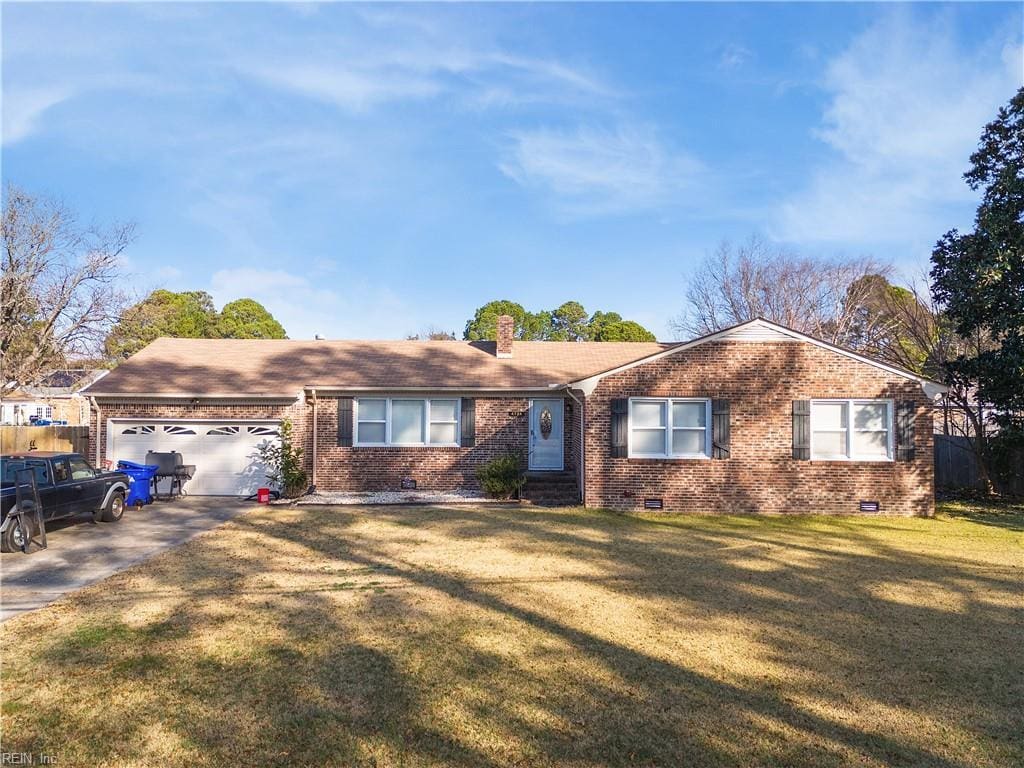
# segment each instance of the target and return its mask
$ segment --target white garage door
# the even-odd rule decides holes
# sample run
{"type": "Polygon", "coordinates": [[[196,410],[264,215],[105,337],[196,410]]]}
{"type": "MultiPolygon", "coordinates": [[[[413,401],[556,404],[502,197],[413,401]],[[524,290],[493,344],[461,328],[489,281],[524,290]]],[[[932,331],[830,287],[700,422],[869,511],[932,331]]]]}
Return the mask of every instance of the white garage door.
{"type": "MultiPolygon", "coordinates": [[[[277,422],[203,422],[199,421],[151,422],[112,420],[109,426],[110,440],[108,458],[115,462],[122,460],[143,463],[148,451],[176,451],[183,455],[183,463],[196,465],[196,473],[183,487],[191,495],[251,495],[260,487],[267,486],[266,467],[259,459],[258,447],[271,441],[279,442],[277,422]]],[[[168,490],[166,482],[159,487],[162,494],[168,490]]]]}

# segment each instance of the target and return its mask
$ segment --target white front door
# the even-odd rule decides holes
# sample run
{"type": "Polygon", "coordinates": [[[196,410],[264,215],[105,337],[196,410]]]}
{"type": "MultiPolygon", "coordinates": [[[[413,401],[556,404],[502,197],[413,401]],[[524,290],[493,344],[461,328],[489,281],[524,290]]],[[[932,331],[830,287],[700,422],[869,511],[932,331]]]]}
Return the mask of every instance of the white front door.
{"type": "Polygon", "coordinates": [[[528,467],[532,470],[563,470],[563,411],[564,401],[560,399],[535,399],[530,402],[529,416],[530,430],[529,455],[528,467]]]}

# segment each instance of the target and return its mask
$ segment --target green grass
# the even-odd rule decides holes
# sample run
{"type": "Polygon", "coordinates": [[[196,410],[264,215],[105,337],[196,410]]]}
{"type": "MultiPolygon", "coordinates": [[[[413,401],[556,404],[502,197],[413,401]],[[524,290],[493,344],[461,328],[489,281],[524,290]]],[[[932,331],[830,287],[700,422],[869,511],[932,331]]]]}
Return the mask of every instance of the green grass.
{"type": "Polygon", "coordinates": [[[947,503],[935,518],[627,516],[584,509],[481,508],[263,508],[47,608],[2,624],[2,750],[53,754],[61,765],[592,766],[1003,766],[1023,764],[1024,507],[947,503]]]}

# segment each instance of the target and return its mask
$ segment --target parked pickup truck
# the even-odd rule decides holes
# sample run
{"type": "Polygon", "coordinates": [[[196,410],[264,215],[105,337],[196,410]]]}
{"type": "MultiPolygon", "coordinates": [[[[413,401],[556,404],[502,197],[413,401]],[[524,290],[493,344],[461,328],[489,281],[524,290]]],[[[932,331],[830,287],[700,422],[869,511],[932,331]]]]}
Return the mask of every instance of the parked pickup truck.
{"type": "Polygon", "coordinates": [[[24,544],[23,533],[9,515],[16,502],[16,472],[28,468],[34,471],[44,522],[90,512],[96,521],[113,522],[121,519],[130,482],[128,476],[120,472],[107,472],[95,470],[81,454],[34,451],[22,454],[5,454],[0,457],[0,551],[8,552],[20,550],[24,544]]]}

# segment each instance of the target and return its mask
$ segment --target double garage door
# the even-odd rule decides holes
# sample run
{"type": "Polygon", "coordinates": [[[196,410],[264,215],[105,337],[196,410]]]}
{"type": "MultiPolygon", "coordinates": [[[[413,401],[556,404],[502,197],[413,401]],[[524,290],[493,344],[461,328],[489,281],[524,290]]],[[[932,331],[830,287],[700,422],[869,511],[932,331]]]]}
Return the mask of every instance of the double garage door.
{"type": "MultiPolygon", "coordinates": [[[[195,475],[183,487],[190,495],[216,495],[247,496],[255,493],[256,489],[267,485],[266,468],[259,456],[259,447],[269,443],[279,443],[278,423],[269,421],[168,421],[112,420],[108,427],[110,437],[107,457],[115,463],[120,459],[143,463],[148,451],[168,452],[175,451],[182,455],[183,463],[196,465],[195,475]]],[[[159,489],[165,493],[166,484],[159,489]]]]}

